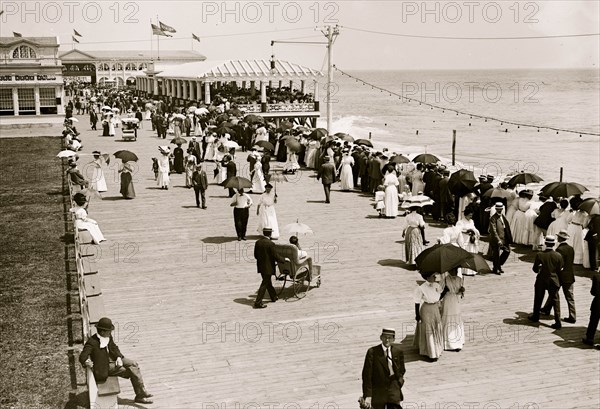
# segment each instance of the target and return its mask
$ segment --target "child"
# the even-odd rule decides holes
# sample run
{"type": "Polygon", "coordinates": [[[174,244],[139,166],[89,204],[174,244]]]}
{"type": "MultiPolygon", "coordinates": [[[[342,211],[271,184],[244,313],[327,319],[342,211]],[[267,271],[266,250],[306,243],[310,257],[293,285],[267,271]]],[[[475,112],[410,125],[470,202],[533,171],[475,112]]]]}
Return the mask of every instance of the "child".
{"type": "Polygon", "coordinates": [[[379,211],[379,217],[383,217],[385,214],[385,201],[384,203],[385,195],[385,189],[383,185],[379,185],[376,192],[375,193],[375,204],[373,205],[375,209],[379,211]]]}
{"type": "Polygon", "coordinates": [[[152,165],[152,169],[155,175],[155,182],[158,178],[159,168],[157,158],[152,158],[153,163],[152,165]]]}

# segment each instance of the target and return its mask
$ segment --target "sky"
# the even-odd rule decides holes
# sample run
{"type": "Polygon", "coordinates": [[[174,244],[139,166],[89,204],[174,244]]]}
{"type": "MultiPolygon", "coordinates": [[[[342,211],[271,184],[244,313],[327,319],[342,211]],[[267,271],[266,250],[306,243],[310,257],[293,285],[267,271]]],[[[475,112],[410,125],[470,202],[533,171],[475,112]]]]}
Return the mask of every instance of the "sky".
{"type": "Polygon", "coordinates": [[[62,51],[71,50],[73,29],[82,34],[76,47],[81,50],[157,50],[157,36],[151,36],[150,23],[160,21],[176,29],[172,38],[160,37],[160,50],[196,50],[212,60],[235,59],[269,59],[273,52],[278,59],[291,61],[317,69],[326,69],[326,46],[322,44],[299,44],[277,43],[272,47],[271,40],[314,42],[326,42],[322,31],[327,25],[340,26],[332,51],[333,63],[343,70],[416,69],[599,68],[600,36],[582,37],[504,40],[498,39],[481,40],[413,38],[398,35],[477,38],[486,37],[541,37],[600,33],[600,0],[492,1],[271,1],[260,1],[39,1],[0,1],[0,36],[12,36],[14,31],[26,36],[59,36],[62,51]],[[191,40],[192,32],[201,38],[200,42],[191,40]]]}

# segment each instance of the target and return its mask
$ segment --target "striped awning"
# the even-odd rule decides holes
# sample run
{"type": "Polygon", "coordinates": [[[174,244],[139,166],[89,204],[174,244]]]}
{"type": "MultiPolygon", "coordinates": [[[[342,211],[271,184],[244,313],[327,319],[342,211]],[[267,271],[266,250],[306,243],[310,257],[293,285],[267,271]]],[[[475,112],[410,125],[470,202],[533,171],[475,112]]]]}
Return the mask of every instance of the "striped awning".
{"type": "Polygon", "coordinates": [[[275,64],[275,68],[271,71],[271,64],[269,60],[236,60],[214,61],[205,61],[188,63],[169,67],[165,67],[163,71],[157,74],[156,77],[170,79],[203,80],[227,81],[244,80],[271,80],[316,79],[324,76],[321,72],[289,61],[277,60],[275,64]]]}

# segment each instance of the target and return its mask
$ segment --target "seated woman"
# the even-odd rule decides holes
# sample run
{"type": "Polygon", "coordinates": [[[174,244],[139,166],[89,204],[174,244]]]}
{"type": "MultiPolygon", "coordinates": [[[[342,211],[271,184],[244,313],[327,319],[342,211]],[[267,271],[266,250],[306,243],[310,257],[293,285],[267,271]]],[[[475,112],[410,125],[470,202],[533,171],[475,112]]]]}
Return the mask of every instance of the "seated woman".
{"type": "Polygon", "coordinates": [[[69,210],[75,215],[75,227],[80,230],[84,230],[88,231],[92,238],[93,244],[98,244],[103,241],[105,241],[105,239],[95,220],[87,217],[86,204],[86,196],[82,193],[76,193],[73,198],[73,199],[76,204],[77,205],[69,210]]]}
{"type": "Polygon", "coordinates": [[[299,244],[298,238],[295,236],[291,236],[289,239],[290,244],[294,245],[298,250],[298,258],[301,264],[302,263],[306,262],[308,263],[309,273],[312,275],[313,270],[312,259],[311,257],[308,257],[308,253],[306,251],[302,250],[299,244]]]}

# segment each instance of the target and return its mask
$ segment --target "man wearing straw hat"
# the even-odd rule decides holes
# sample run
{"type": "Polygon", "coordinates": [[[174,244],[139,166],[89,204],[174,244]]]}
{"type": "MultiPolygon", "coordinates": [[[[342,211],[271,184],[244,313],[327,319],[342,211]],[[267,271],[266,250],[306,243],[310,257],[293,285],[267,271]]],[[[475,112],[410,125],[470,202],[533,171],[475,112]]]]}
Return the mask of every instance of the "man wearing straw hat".
{"type": "Polygon", "coordinates": [[[503,274],[502,266],[506,261],[510,254],[510,250],[509,245],[512,244],[512,237],[510,228],[507,218],[503,215],[504,205],[500,202],[496,202],[495,207],[496,213],[490,217],[489,227],[490,243],[490,249],[492,250],[493,268],[493,274],[503,274]]]}
{"type": "MultiPolygon", "coordinates": [[[[556,235],[558,243],[556,250],[562,257],[563,263],[563,267],[559,274],[559,282],[568,305],[569,316],[567,318],[563,318],[563,321],[574,324],[576,321],[576,311],[574,298],[573,285],[575,281],[575,278],[573,270],[574,250],[567,242],[570,237],[566,230],[562,230],[556,235]]],[[[552,307],[552,299],[549,297],[541,311],[548,316],[552,307]]]]}
{"type": "Polygon", "coordinates": [[[558,329],[562,328],[560,314],[560,302],[558,292],[560,285],[559,276],[564,264],[562,256],[557,252],[553,250],[556,243],[556,238],[549,234],[545,239],[545,251],[537,253],[532,270],[537,274],[535,284],[533,313],[527,318],[533,322],[539,322],[540,312],[545,293],[547,290],[554,310],[554,317],[555,323],[550,326],[554,329],[558,329]]]}
{"type": "Polygon", "coordinates": [[[134,390],[136,394],[135,398],[135,402],[149,404],[154,403],[150,399],[153,395],[147,392],[145,388],[142,376],[137,362],[124,357],[112,338],[111,333],[115,328],[110,319],[106,317],[102,317],[96,325],[97,333],[88,339],[78,359],[82,365],[92,369],[96,382],[101,383],[105,382],[108,376],[117,376],[130,379],[134,390]]]}
{"type": "Polygon", "coordinates": [[[390,328],[384,328],[380,337],[381,343],[368,349],[365,359],[362,374],[362,383],[363,395],[359,400],[361,408],[386,409],[396,409],[401,408],[401,403],[403,396],[401,389],[404,383],[405,366],[403,352],[393,344],[395,337],[395,330],[390,328]]]}

